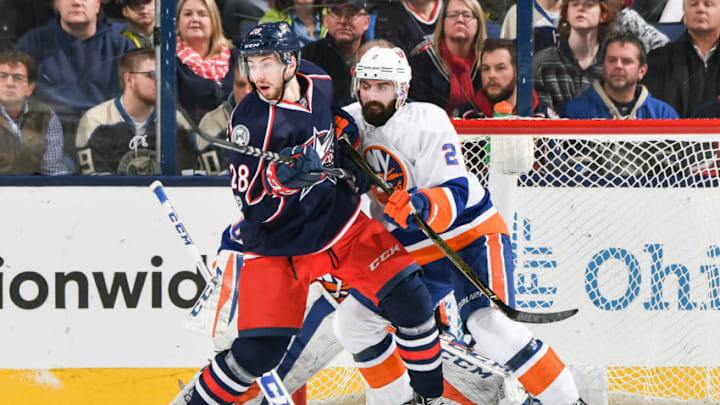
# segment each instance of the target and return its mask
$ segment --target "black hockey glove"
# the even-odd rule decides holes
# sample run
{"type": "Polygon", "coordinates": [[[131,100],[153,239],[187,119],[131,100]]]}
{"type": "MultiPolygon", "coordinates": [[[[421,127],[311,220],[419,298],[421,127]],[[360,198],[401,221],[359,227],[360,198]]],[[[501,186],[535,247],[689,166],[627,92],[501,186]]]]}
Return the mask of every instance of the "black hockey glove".
{"type": "Polygon", "coordinates": [[[304,145],[296,145],[298,146],[282,148],[279,152],[282,155],[287,155],[295,159],[293,164],[288,165],[283,163],[274,162],[269,165],[266,171],[266,183],[269,187],[270,193],[277,196],[285,196],[295,194],[301,189],[312,185],[319,181],[325,176],[322,172],[323,168],[320,158],[316,151],[311,147],[304,145]]]}
{"type": "Polygon", "coordinates": [[[342,153],[338,154],[339,160],[339,167],[349,172],[353,175],[353,182],[359,194],[364,194],[370,190],[371,182],[370,176],[363,170],[348,156],[342,153]]]}

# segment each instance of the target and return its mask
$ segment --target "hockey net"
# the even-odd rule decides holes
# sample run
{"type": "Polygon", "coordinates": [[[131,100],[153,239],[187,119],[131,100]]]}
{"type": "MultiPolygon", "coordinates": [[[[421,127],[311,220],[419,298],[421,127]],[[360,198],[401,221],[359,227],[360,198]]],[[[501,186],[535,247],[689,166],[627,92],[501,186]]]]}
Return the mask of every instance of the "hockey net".
{"type": "Polygon", "coordinates": [[[715,342],[720,332],[720,168],[720,129],[713,121],[496,121],[457,123],[468,167],[489,186],[494,201],[511,228],[516,264],[517,307],[528,310],[580,308],[579,315],[558,324],[531,326],[536,335],[549,342],[572,369],[579,386],[590,403],[633,404],[638,403],[697,404],[720,403],[720,347],[715,342]]]}
{"type": "MultiPolygon", "coordinates": [[[[720,346],[715,342],[720,334],[720,212],[720,130],[713,121],[538,121],[484,120],[456,122],[467,166],[491,191],[493,200],[511,229],[516,265],[517,307],[538,312],[580,308],[577,316],[556,324],[530,326],[536,336],[549,343],[570,367],[583,396],[589,404],[720,404],[720,346]]],[[[357,371],[347,364],[326,369],[308,383],[308,404],[361,404],[364,384],[357,371]]]]}

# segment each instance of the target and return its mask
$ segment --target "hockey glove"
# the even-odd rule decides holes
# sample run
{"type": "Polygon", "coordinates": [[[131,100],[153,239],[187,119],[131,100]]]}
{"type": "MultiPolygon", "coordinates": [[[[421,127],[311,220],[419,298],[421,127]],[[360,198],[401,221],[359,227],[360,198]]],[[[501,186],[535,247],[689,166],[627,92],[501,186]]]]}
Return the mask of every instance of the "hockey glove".
{"type": "Polygon", "coordinates": [[[335,120],[335,130],[337,139],[341,139],[344,135],[347,137],[349,143],[355,147],[358,141],[359,135],[358,128],[352,116],[344,110],[340,108],[334,108],[335,120]]]}
{"type": "Polygon", "coordinates": [[[426,195],[421,192],[414,192],[414,190],[407,191],[403,190],[396,190],[390,196],[384,210],[384,217],[389,221],[404,229],[413,230],[417,230],[418,228],[413,219],[413,215],[412,206],[425,222],[429,216],[430,203],[426,195]]]}
{"type": "Polygon", "coordinates": [[[323,168],[320,158],[316,151],[311,147],[304,145],[296,145],[298,146],[282,148],[279,152],[282,155],[287,155],[294,159],[293,164],[287,164],[276,162],[271,163],[267,168],[265,173],[266,177],[266,185],[271,194],[277,196],[285,196],[294,194],[304,187],[308,187],[321,180],[325,176],[322,172],[323,168]]]}
{"type": "Polygon", "coordinates": [[[371,182],[369,175],[363,170],[348,156],[342,153],[338,154],[339,167],[349,172],[353,175],[353,182],[359,194],[364,194],[370,190],[371,182]]]}

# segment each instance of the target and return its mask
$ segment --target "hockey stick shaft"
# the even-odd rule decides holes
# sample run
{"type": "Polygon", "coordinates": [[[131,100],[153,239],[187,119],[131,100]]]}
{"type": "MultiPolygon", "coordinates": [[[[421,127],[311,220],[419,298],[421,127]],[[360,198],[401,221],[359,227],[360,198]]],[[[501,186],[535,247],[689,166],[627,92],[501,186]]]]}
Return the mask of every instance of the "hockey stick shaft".
{"type": "MultiPolygon", "coordinates": [[[[226,150],[240,153],[246,155],[260,158],[267,161],[280,163],[290,165],[294,163],[294,159],[289,156],[247,145],[241,145],[219,138],[210,136],[202,130],[199,127],[184,109],[178,103],[177,108],[190,125],[193,131],[210,144],[226,150]]],[[[339,179],[352,179],[351,174],[341,168],[323,168],[322,172],[326,175],[332,177],[339,179]]]]}
{"type": "MultiPolygon", "coordinates": [[[[486,296],[509,318],[516,321],[527,323],[548,323],[560,321],[576,314],[579,310],[575,309],[551,313],[530,313],[514,309],[503,302],[480,278],[472,269],[416,212],[412,218],[415,223],[435,245],[439,247],[460,272],[482,293],[486,296]]],[[[339,143],[342,150],[364,171],[370,176],[374,183],[384,191],[389,197],[393,192],[393,188],[386,183],[367,162],[351,145],[345,136],[340,138],[339,143]]]]}
{"type": "MultiPolygon", "coordinates": [[[[172,223],[180,238],[195,261],[196,268],[200,270],[207,283],[205,288],[195,304],[191,312],[191,316],[196,316],[213,293],[214,289],[219,286],[219,277],[212,272],[207,266],[200,253],[189,234],[168,197],[161,182],[158,179],[149,186],[161,204],[165,209],[172,223]]],[[[284,405],[294,405],[291,397],[274,369],[262,375],[258,380],[258,384],[271,404],[284,405]]]]}
{"type": "Polygon", "coordinates": [[[191,316],[195,317],[200,311],[211,295],[219,283],[218,277],[208,268],[199,251],[168,197],[161,182],[158,179],[150,184],[150,189],[164,208],[170,221],[187,250],[195,262],[196,268],[207,282],[205,288],[191,310],[191,316]]]}

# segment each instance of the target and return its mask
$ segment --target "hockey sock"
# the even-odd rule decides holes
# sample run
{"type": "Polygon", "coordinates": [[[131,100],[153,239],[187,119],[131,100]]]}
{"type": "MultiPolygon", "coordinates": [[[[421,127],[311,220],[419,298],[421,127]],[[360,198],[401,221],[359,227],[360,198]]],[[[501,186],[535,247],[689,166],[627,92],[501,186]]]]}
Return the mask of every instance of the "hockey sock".
{"type": "Polygon", "coordinates": [[[537,339],[533,339],[528,345],[519,352],[505,365],[516,373],[515,374],[520,382],[531,395],[538,399],[543,403],[563,405],[571,405],[580,398],[573,379],[568,369],[555,353],[552,348],[537,339]]]}
{"type": "Polygon", "coordinates": [[[219,352],[210,364],[206,366],[195,385],[195,391],[188,405],[205,404],[230,404],[234,402],[248,389],[255,379],[278,364],[284,353],[290,338],[281,336],[258,338],[236,338],[230,350],[219,352]]]}
{"type": "Polygon", "coordinates": [[[401,377],[405,371],[405,367],[401,359],[392,335],[388,334],[382,342],[357,354],[353,355],[356,365],[368,384],[372,388],[379,388],[384,386],[401,377]]]}
{"type": "Polygon", "coordinates": [[[417,273],[413,273],[395,286],[391,292],[381,301],[380,305],[397,328],[396,340],[400,355],[404,361],[408,371],[413,389],[419,394],[425,397],[438,397],[442,395],[443,389],[443,383],[438,333],[435,324],[432,304],[429,292],[420,279],[417,273]]]}
{"type": "Polygon", "coordinates": [[[512,370],[521,383],[530,394],[546,403],[559,405],[572,403],[578,399],[577,389],[569,371],[550,347],[539,340],[534,339],[527,327],[519,323],[511,321],[497,310],[490,308],[484,308],[474,311],[466,321],[466,326],[476,343],[476,348],[501,364],[505,365],[512,370]]]}

